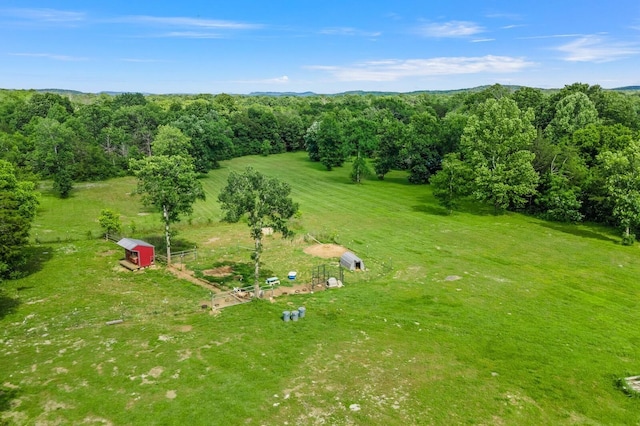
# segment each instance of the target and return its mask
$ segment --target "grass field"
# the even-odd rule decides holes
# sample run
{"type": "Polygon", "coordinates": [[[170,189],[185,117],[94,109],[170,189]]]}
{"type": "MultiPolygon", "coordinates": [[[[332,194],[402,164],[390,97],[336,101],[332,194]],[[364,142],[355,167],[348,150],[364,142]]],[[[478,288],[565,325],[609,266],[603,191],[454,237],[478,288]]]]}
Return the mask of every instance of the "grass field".
{"type": "Polygon", "coordinates": [[[228,308],[216,316],[201,308],[210,292],[157,269],[132,274],[116,267],[122,249],[99,238],[99,209],[108,207],[121,212],[127,233],[136,238],[148,238],[162,234],[158,215],[140,206],[132,177],[79,186],[68,200],[58,200],[45,189],[33,232],[32,273],[23,279],[1,283],[0,290],[0,424],[97,424],[309,425],[478,424],[491,425],[588,424],[640,424],[640,399],[627,396],[615,386],[618,378],[640,374],[639,248],[620,246],[617,231],[597,226],[556,224],[519,214],[494,215],[491,208],[473,206],[449,216],[436,203],[427,186],[408,185],[403,173],[391,173],[384,181],[370,180],[359,186],[348,182],[349,166],[328,172],[299,153],[264,157],[246,157],[227,162],[203,180],[208,199],[196,205],[193,216],[176,227],[181,247],[198,246],[199,257],[187,265],[198,269],[217,262],[249,262],[251,243],[246,224],[221,224],[217,195],[229,172],[250,166],[289,183],[302,215],[291,223],[297,234],[293,240],[266,237],[263,266],[282,278],[290,270],[298,270],[300,280],[309,280],[311,268],[325,261],[305,254],[306,234],[348,247],[363,259],[368,271],[346,274],[344,289],[276,298],[228,308]],[[282,322],[282,311],[305,305],[307,316],[298,322],[282,322]],[[122,324],[107,326],[106,321],[124,319],[122,324]]]}

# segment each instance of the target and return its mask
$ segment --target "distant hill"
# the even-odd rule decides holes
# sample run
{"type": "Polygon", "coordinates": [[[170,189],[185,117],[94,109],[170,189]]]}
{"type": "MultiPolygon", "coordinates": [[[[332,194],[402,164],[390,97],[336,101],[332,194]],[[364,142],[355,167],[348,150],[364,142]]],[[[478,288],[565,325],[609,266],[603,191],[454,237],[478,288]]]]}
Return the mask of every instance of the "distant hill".
{"type": "MultiPolygon", "coordinates": [[[[370,95],[375,96],[410,95],[428,94],[439,95],[452,95],[460,93],[470,93],[482,91],[490,87],[490,85],[485,85],[476,87],[445,90],[420,90],[408,92],[376,91],[370,91],[358,90],[329,94],[318,93],[310,91],[300,92],[252,92],[247,95],[237,94],[241,96],[289,97],[335,96],[350,95],[370,95]]],[[[89,93],[74,90],[51,88],[45,89],[35,89],[34,91],[42,93],[54,93],[67,96],[76,96],[102,94],[113,96],[129,93],[124,91],[103,91],[95,93],[89,93]]],[[[626,92],[640,92],[640,85],[633,85],[603,90],[626,92]]],[[[511,92],[527,86],[511,85],[502,85],[511,92]]],[[[541,91],[548,93],[552,93],[561,89],[546,88],[541,91]]],[[[152,95],[163,96],[151,93],[143,92],[145,96],[152,95]]],[[[186,93],[182,95],[197,95],[196,93],[188,94],[186,93]]]]}
{"type": "Polygon", "coordinates": [[[640,86],[626,86],[624,87],[623,87],[612,89],[610,90],[619,91],[640,91],[640,86]]]}
{"type": "Polygon", "coordinates": [[[309,91],[305,92],[253,92],[249,93],[249,96],[268,96],[275,97],[292,96],[301,97],[316,96],[319,94],[309,91]]]}
{"type": "Polygon", "coordinates": [[[45,93],[54,93],[62,95],[79,95],[86,94],[83,92],[74,90],[62,89],[55,89],[51,88],[53,89],[39,89],[35,90],[36,92],[45,93]]]}

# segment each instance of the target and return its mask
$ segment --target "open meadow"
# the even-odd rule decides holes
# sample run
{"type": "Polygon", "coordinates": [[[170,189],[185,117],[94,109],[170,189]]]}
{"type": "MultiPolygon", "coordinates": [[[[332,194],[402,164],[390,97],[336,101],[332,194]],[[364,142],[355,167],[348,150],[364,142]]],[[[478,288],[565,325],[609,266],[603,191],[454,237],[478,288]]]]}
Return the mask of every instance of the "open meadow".
{"type": "Polygon", "coordinates": [[[369,180],[360,185],[349,182],[350,163],[329,173],[300,153],[228,160],[202,180],[208,199],[196,203],[194,214],[176,226],[178,248],[198,247],[198,258],[186,260],[186,269],[206,269],[217,263],[249,263],[252,245],[246,223],[223,224],[217,196],[231,170],[242,171],[247,165],[290,184],[301,213],[290,223],[297,236],[285,241],[277,235],[265,237],[264,269],[283,279],[290,270],[298,271],[298,282],[310,281],[312,267],[337,261],[310,256],[303,251],[317,240],[342,245],[363,258],[367,271],[345,273],[344,288],[261,300],[223,309],[215,316],[201,305],[212,298],[210,291],[157,268],[132,273],[121,268],[122,248],[99,237],[98,215],[104,207],[121,213],[126,236],[153,240],[163,233],[159,214],[144,208],[133,194],[136,179],[129,177],[77,185],[67,200],[56,198],[45,186],[32,234],[30,272],[25,278],[0,284],[0,424],[60,424],[115,425],[133,424],[252,425],[441,425],[640,424],[640,398],[627,396],[618,385],[619,378],[640,374],[640,248],[621,246],[618,230],[592,225],[564,225],[513,213],[495,215],[492,208],[470,204],[449,216],[435,201],[428,186],[408,184],[404,173],[392,172],[383,181],[369,180]],[[282,311],[306,307],[306,317],[296,322],[282,322],[282,311]],[[120,318],[121,324],[105,325],[120,318]]]}

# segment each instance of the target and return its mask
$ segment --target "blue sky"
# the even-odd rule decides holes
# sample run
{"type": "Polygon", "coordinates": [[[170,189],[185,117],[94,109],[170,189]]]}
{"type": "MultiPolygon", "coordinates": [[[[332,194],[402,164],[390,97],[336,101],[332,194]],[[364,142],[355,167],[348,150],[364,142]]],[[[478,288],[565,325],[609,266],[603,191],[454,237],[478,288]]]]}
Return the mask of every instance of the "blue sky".
{"type": "Polygon", "coordinates": [[[497,83],[550,88],[578,82],[598,84],[606,88],[640,84],[640,0],[613,0],[429,1],[347,1],[246,1],[126,1],[0,0],[0,87],[15,89],[63,88],[88,92],[111,91],[134,91],[154,93],[248,93],[256,91],[281,91],[335,93],[351,90],[409,91],[458,89],[497,83]]]}

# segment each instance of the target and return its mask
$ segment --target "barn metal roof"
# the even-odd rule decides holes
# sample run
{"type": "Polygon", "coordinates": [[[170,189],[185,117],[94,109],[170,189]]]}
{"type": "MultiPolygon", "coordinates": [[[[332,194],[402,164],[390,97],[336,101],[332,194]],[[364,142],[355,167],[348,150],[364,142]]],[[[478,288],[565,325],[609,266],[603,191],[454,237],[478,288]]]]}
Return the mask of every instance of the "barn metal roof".
{"type": "Polygon", "coordinates": [[[361,259],[353,253],[351,252],[346,252],[341,256],[341,260],[343,260],[350,263],[350,262],[355,261],[362,261],[362,259],[361,259]]]}
{"type": "Polygon", "coordinates": [[[128,250],[132,250],[139,246],[154,247],[154,246],[144,241],[136,239],[128,238],[123,238],[117,242],[118,245],[128,250]]]}

